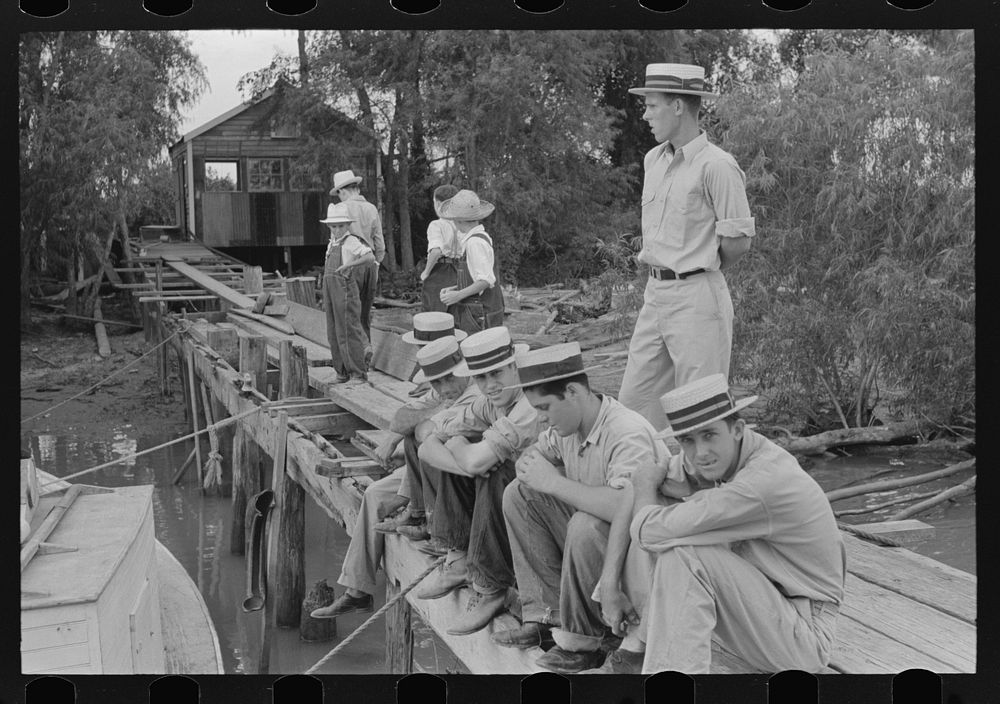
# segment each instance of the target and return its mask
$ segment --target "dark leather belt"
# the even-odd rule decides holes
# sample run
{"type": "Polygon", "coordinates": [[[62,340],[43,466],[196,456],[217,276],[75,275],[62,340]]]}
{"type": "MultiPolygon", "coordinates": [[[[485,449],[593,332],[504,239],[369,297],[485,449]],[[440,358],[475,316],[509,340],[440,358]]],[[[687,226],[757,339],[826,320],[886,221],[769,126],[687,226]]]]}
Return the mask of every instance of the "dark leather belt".
{"type": "Polygon", "coordinates": [[[678,273],[668,268],[651,267],[650,268],[650,275],[654,278],[660,280],[666,280],[685,279],[691,276],[705,272],[705,268],[700,268],[686,272],[678,273]]]}

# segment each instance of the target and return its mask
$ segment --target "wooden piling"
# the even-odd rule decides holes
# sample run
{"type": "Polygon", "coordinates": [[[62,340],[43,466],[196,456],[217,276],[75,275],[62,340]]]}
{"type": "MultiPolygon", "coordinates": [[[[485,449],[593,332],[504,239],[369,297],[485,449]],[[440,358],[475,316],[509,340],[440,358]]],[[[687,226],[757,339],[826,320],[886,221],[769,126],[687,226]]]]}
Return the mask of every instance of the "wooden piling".
{"type": "Polygon", "coordinates": [[[263,276],[262,267],[258,266],[243,265],[243,283],[246,294],[259,293],[263,292],[263,276]]]}
{"type": "Polygon", "coordinates": [[[314,308],[318,308],[315,287],[315,277],[296,277],[285,279],[283,282],[287,300],[314,308]]]}
{"type": "MultiPolygon", "coordinates": [[[[193,349],[189,349],[187,358],[188,374],[189,394],[191,402],[191,409],[193,432],[197,433],[199,430],[199,425],[197,407],[197,393],[195,383],[195,379],[193,354],[193,349]]],[[[200,436],[195,435],[194,440],[195,446],[199,485],[203,483],[203,466],[201,457],[200,440],[200,436]]]]}
{"type": "Polygon", "coordinates": [[[257,494],[261,489],[260,463],[261,457],[260,449],[244,423],[237,422],[232,441],[232,509],[230,532],[230,553],[237,555],[244,555],[246,548],[246,537],[249,526],[246,516],[249,498],[257,494]]]}
{"type": "Polygon", "coordinates": [[[240,346],[238,333],[234,325],[210,324],[206,332],[206,343],[229,364],[235,368],[239,362],[240,346]]]}
{"type": "MultiPolygon", "coordinates": [[[[274,575],[275,615],[275,625],[279,627],[298,627],[300,622],[300,608],[305,595],[305,567],[304,560],[305,522],[304,518],[305,490],[288,476],[284,462],[279,463],[276,458],[273,479],[277,516],[277,558],[274,575]]],[[[308,392],[308,368],[305,348],[284,340],[279,346],[281,371],[280,384],[280,398],[306,396],[308,392]]],[[[287,427],[287,414],[281,411],[278,422],[284,424],[283,433],[287,427]]]]}
{"type": "MultiPolygon", "coordinates": [[[[413,667],[413,649],[412,608],[407,600],[402,598],[386,612],[385,629],[386,635],[385,644],[387,671],[392,674],[411,674],[413,667]]],[[[386,579],[386,602],[396,597],[401,591],[400,585],[392,579],[386,579]]]]}
{"type": "Polygon", "coordinates": [[[239,370],[241,374],[250,374],[253,380],[254,388],[263,393],[267,391],[267,350],[265,337],[261,335],[247,335],[239,337],[239,370]]]}

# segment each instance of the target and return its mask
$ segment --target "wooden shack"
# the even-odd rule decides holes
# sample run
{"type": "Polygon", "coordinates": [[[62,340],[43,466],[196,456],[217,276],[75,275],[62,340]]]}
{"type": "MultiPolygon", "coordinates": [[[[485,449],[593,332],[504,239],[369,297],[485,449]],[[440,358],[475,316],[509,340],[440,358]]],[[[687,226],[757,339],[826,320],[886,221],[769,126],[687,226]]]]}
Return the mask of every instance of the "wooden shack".
{"type": "MultiPolygon", "coordinates": [[[[320,223],[331,200],[319,174],[304,177],[293,174],[292,164],[308,144],[295,125],[280,124],[273,102],[276,98],[273,87],[255,100],[244,103],[189,132],[169,148],[177,185],[176,222],[184,235],[250,263],[270,269],[282,262],[289,268],[300,263],[306,247],[321,250],[329,234],[320,223]]],[[[354,147],[347,150],[352,156],[336,169],[351,169],[364,177],[363,192],[369,200],[376,203],[377,161],[369,148],[354,147]]],[[[343,134],[345,145],[364,144],[358,125],[345,116],[330,109],[331,126],[343,134]]]]}

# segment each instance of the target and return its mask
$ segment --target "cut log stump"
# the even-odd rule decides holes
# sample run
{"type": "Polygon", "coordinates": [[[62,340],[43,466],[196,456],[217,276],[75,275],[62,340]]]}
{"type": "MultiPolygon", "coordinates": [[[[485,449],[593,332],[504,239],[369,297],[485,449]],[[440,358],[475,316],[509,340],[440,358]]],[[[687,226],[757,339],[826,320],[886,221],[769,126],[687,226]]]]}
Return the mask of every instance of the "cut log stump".
{"type": "Polygon", "coordinates": [[[336,619],[315,619],[309,616],[313,610],[326,606],[333,602],[336,596],[334,589],[327,584],[326,580],[322,579],[314,584],[303,600],[300,621],[300,639],[307,642],[320,642],[334,639],[337,634],[336,619]]]}

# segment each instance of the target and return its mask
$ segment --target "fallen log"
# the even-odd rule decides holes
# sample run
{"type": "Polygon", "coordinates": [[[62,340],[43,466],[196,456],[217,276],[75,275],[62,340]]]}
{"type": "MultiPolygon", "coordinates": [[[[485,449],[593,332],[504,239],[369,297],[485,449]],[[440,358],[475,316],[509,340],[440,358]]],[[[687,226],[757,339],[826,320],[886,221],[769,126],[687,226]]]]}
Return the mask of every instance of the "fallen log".
{"type": "Polygon", "coordinates": [[[976,460],[973,459],[958,463],[936,471],[905,478],[875,482],[831,491],[825,494],[830,502],[863,494],[910,486],[930,481],[957,473],[975,467],[976,460]]]}
{"type": "Polygon", "coordinates": [[[102,323],[105,325],[112,325],[142,329],[141,325],[131,322],[102,319],[104,318],[99,319],[95,317],[90,317],[64,313],[59,317],[91,322],[102,323]]]}
{"type": "Polygon", "coordinates": [[[877,511],[890,506],[935,496],[939,492],[925,492],[923,493],[910,494],[877,504],[855,509],[847,509],[834,512],[834,516],[838,518],[842,516],[854,515],[858,515],[877,511]]]}
{"type": "Polygon", "coordinates": [[[99,355],[104,358],[109,357],[112,353],[101,311],[100,297],[99,296],[94,300],[93,311],[93,316],[96,321],[95,328],[95,335],[97,342],[99,355]]]}
{"type": "Polygon", "coordinates": [[[831,448],[850,445],[885,444],[916,435],[927,426],[924,422],[915,420],[865,428],[836,429],[805,437],[778,438],[773,441],[777,444],[792,453],[806,455],[821,454],[831,448]]]}
{"type": "Polygon", "coordinates": [[[959,484],[943,491],[931,498],[909,507],[891,516],[889,520],[901,520],[915,515],[943,502],[974,491],[976,483],[976,475],[959,484]]]}

